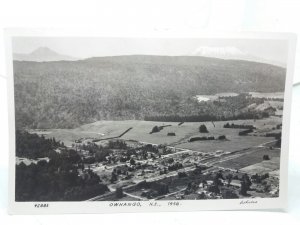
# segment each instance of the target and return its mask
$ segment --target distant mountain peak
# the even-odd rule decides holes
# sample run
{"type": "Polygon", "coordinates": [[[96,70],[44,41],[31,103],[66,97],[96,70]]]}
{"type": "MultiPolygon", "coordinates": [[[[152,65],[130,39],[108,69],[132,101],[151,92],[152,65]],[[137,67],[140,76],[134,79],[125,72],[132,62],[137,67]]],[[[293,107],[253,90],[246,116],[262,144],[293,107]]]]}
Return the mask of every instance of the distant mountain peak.
{"type": "Polygon", "coordinates": [[[58,54],[58,53],[54,51],[47,47],[40,47],[36,49],[29,54],[44,54],[49,53],[54,54],[58,54]]]}
{"type": "Polygon", "coordinates": [[[77,58],[65,55],[60,54],[47,47],[39,47],[30,53],[26,54],[22,54],[16,53],[13,54],[13,59],[19,61],[33,61],[40,62],[59,61],[73,61],[78,60],[77,58]]]}
{"type": "Polygon", "coordinates": [[[199,46],[192,54],[193,55],[200,56],[217,58],[226,59],[237,59],[246,57],[248,54],[235,47],[231,46],[219,47],[203,46],[199,46]]]}

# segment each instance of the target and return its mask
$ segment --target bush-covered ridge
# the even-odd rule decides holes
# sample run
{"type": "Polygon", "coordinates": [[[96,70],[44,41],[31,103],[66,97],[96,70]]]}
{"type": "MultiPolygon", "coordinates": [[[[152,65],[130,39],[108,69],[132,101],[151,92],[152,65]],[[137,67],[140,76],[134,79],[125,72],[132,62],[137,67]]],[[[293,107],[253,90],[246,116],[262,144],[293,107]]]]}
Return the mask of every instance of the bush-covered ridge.
{"type": "Polygon", "coordinates": [[[71,62],[64,61],[56,62],[14,62],[16,115],[16,121],[17,127],[41,128],[70,128],[99,120],[136,119],[175,115],[186,116],[205,115],[209,112],[214,112],[214,106],[202,105],[197,102],[194,96],[201,94],[213,94],[223,92],[247,92],[251,91],[264,92],[276,92],[284,90],[285,74],[285,69],[271,65],[245,61],[213,59],[214,58],[180,56],[176,57],[164,56],[120,56],[118,57],[103,57],[71,62]]]}

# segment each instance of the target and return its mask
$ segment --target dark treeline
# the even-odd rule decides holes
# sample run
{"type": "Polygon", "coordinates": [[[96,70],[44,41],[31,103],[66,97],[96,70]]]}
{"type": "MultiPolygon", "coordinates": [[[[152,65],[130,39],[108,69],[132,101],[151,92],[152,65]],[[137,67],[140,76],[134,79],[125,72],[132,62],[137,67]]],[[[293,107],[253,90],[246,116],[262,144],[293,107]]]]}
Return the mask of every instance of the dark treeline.
{"type": "Polygon", "coordinates": [[[189,142],[199,141],[214,140],[215,140],[215,137],[214,136],[210,136],[208,137],[204,136],[202,137],[193,137],[189,139],[189,142]]]}
{"type": "Polygon", "coordinates": [[[36,134],[32,134],[25,131],[17,130],[16,133],[16,156],[19,157],[24,157],[34,159],[42,157],[48,157],[51,151],[55,149],[60,147],[64,147],[64,143],[55,140],[55,138],[47,139],[43,136],[41,136],[41,137],[36,134]]]}
{"type": "Polygon", "coordinates": [[[276,137],[274,138],[278,140],[281,139],[282,134],[280,133],[282,132],[275,133],[269,132],[271,133],[266,133],[266,137],[276,137]]]}
{"type": "Polygon", "coordinates": [[[282,98],[271,98],[261,97],[263,98],[259,98],[265,101],[275,101],[282,102],[285,100],[282,98]]]}
{"type": "Polygon", "coordinates": [[[249,129],[241,131],[239,133],[240,136],[244,136],[248,134],[253,132],[253,129],[249,129]]]}
{"type": "Polygon", "coordinates": [[[198,115],[186,116],[174,115],[154,116],[146,116],[143,120],[150,121],[173,122],[196,122],[217,121],[223,121],[236,120],[257,119],[266,118],[270,115],[266,112],[246,112],[235,116],[226,116],[228,117],[223,116],[219,117],[220,116],[210,115],[198,115]]]}
{"type": "Polygon", "coordinates": [[[252,125],[236,124],[233,123],[231,124],[227,123],[222,127],[227,128],[242,129],[257,129],[252,125]]]}
{"type": "Polygon", "coordinates": [[[83,161],[79,154],[74,149],[66,149],[62,143],[58,142],[54,139],[46,139],[35,134],[31,134],[25,131],[16,131],[16,142],[17,156],[30,158],[49,157],[49,162],[41,160],[36,163],[31,163],[30,165],[26,166],[23,162],[16,166],[16,172],[15,197],[16,201],[78,201],[85,200],[104,193],[108,190],[107,186],[101,183],[100,177],[88,169],[84,169],[83,161]],[[53,151],[60,146],[60,152],[53,151]],[[82,170],[82,174],[79,174],[78,170],[82,170]]]}

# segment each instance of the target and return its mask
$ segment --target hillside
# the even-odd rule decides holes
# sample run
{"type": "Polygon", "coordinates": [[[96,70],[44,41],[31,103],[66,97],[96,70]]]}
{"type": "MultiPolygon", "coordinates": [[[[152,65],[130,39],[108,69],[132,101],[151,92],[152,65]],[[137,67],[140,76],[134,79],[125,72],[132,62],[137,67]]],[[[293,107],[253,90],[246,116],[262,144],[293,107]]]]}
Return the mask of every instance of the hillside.
{"type": "Polygon", "coordinates": [[[14,61],[16,116],[17,127],[40,128],[69,128],[100,120],[135,119],[143,119],[147,116],[168,115],[178,114],[183,115],[193,115],[201,113],[198,102],[193,97],[197,95],[214,94],[222,92],[279,92],[284,90],[285,74],[284,68],[266,64],[246,61],[217,59],[195,56],[137,56],[100,57],[77,61],[38,62],[20,61],[14,61]]]}

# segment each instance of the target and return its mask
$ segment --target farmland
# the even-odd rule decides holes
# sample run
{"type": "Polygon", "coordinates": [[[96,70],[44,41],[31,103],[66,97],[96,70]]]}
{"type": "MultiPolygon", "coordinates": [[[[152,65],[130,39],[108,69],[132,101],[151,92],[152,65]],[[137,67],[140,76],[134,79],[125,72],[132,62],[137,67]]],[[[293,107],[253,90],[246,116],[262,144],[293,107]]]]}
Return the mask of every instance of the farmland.
{"type": "Polygon", "coordinates": [[[275,176],[279,177],[279,173],[280,157],[274,157],[270,160],[266,161],[262,161],[246,167],[242,168],[241,171],[248,173],[254,173],[252,174],[259,173],[259,174],[266,173],[270,173],[274,175],[275,176]]]}
{"type": "Polygon", "coordinates": [[[245,171],[255,173],[260,170],[252,170],[260,165],[262,166],[266,166],[270,167],[271,171],[278,169],[279,169],[279,162],[278,160],[280,156],[280,150],[276,149],[269,150],[271,149],[267,148],[255,148],[255,149],[233,159],[218,163],[216,165],[227,168],[236,169],[238,170],[241,169],[245,171]],[[264,155],[268,155],[272,160],[265,161],[265,163],[261,163],[263,162],[263,157],[264,155]],[[272,168],[271,165],[273,164],[277,165],[276,166],[272,168]]]}
{"type": "Polygon", "coordinates": [[[178,126],[178,123],[172,122],[164,123],[160,122],[131,120],[127,121],[100,121],[90,124],[85,125],[75,129],[62,129],[48,130],[48,133],[44,135],[50,138],[54,137],[59,140],[63,141],[68,147],[76,140],[81,138],[90,140],[97,139],[115,137],[119,135],[132,126],[132,130],[121,137],[124,140],[135,140],[140,142],[156,144],[164,144],[180,148],[189,149],[204,152],[213,152],[219,150],[228,151],[230,152],[259,145],[274,140],[270,137],[248,136],[239,136],[238,133],[243,129],[229,129],[223,128],[225,123],[246,124],[254,125],[259,128],[256,132],[263,132],[262,135],[268,131],[271,131],[273,127],[280,123],[280,118],[274,117],[254,121],[252,120],[241,120],[221,122],[222,121],[210,122],[188,122],[178,126]],[[204,124],[210,132],[201,136],[216,136],[225,135],[228,140],[222,141],[215,140],[213,141],[208,141],[188,142],[189,138],[199,135],[199,131],[198,129],[201,124],[204,124]],[[160,132],[150,134],[150,132],[154,126],[163,126],[165,125],[172,125],[162,129],[160,132]],[[171,132],[175,132],[176,136],[167,136],[171,132]]]}
{"type": "Polygon", "coordinates": [[[206,199],[229,198],[242,198],[250,195],[254,197],[278,197],[278,192],[280,161],[280,149],[277,145],[277,139],[268,133],[281,133],[281,117],[271,116],[266,118],[250,120],[217,121],[203,122],[186,122],[182,123],[133,120],[109,121],[99,121],[81,126],[74,129],[54,129],[30,130],[31,133],[37,133],[45,137],[63,142],[68,148],[77,150],[84,163],[78,170],[81,177],[89,170],[98,175],[103,185],[106,185],[109,191],[90,199],[92,201],[127,201],[155,199],[169,200],[180,199],[206,199]],[[248,189],[248,194],[241,194],[241,184],[252,177],[252,190],[248,189]],[[246,130],[242,127],[252,127],[256,128],[246,135],[240,135],[240,132],[246,130]],[[199,132],[200,124],[207,128],[204,133],[199,132]],[[226,128],[225,124],[234,124],[230,128],[226,128]],[[103,155],[101,159],[97,158],[97,154],[103,155]],[[261,177],[257,182],[255,176],[261,177]],[[109,152],[104,155],[105,150],[109,152]],[[200,141],[196,137],[201,137],[200,141]]]}

